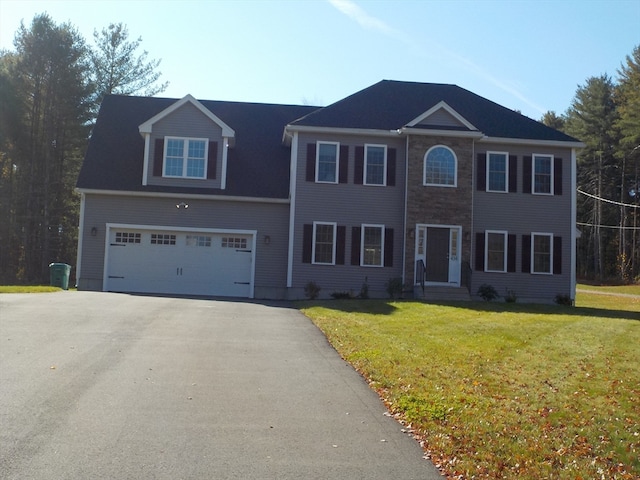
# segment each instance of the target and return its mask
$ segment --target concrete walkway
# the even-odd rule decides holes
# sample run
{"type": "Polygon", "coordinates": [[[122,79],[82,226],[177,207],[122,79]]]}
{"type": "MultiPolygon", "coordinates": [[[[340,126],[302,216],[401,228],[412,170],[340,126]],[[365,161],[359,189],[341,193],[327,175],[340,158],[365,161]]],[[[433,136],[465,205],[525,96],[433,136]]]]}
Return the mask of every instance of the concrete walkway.
{"type": "Polygon", "coordinates": [[[50,294],[0,294],[0,479],[279,479],[418,479],[425,480],[441,478],[415,441],[401,431],[401,425],[385,415],[384,406],[359,375],[336,354],[316,327],[295,309],[244,302],[179,299],[85,292],[62,292],[50,294]]]}

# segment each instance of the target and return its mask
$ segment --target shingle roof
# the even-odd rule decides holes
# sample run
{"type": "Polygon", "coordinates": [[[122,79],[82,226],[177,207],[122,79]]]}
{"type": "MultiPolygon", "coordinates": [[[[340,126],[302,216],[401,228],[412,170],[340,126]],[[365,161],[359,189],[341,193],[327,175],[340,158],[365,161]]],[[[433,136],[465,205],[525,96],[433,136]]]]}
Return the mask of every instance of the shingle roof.
{"type": "Polygon", "coordinates": [[[289,177],[290,149],[282,144],[282,133],[285,125],[313,111],[318,107],[214,101],[200,101],[204,106],[235,130],[235,145],[229,152],[226,189],[171,187],[142,185],[144,141],[138,130],[138,126],[174,103],[177,99],[112,95],[104,98],[77,183],[77,188],[88,189],[147,192],[162,192],[238,196],[265,198],[289,198],[289,177]]]}
{"type": "Polygon", "coordinates": [[[553,141],[577,142],[576,139],[455,85],[384,80],[324,108],[316,110],[305,117],[291,123],[295,126],[326,127],[353,129],[367,129],[391,131],[401,128],[442,101],[446,103],[484,134],[491,137],[553,141]]]}

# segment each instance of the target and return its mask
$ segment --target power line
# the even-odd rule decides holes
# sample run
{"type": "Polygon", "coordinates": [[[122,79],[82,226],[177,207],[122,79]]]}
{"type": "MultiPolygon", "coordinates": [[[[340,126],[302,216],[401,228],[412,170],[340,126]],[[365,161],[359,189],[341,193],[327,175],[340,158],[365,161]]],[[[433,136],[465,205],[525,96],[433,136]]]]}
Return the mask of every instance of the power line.
{"type": "Polygon", "coordinates": [[[636,230],[640,231],[640,226],[635,227],[631,226],[626,226],[622,227],[620,226],[600,225],[588,223],[578,222],[576,222],[576,225],[581,226],[593,227],[606,228],[620,230],[620,229],[627,230],[636,230]]]}
{"type": "Polygon", "coordinates": [[[621,206],[633,208],[635,209],[640,208],[640,205],[629,204],[606,199],[605,198],[590,194],[581,190],[582,189],[577,189],[577,192],[582,194],[586,196],[603,202],[621,206]]]}

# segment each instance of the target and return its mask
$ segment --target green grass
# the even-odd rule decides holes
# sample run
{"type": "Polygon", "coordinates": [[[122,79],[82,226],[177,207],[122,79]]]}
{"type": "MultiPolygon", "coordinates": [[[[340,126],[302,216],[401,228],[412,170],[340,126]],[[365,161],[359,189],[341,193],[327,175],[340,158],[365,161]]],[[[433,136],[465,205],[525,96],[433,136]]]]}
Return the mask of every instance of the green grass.
{"type": "Polygon", "coordinates": [[[48,286],[30,286],[12,285],[4,286],[0,285],[0,294],[5,293],[35,293],[52,292],[61,291],[62,289],[58,287],[48,286]]]}
{"type": "Polygon", "coordinates": [[[640,478],[640,298],[579,294],[576,307],[492,303],[424,304],[419,302],[341,301],[306,303],[302,309],[323,331],[339,353],[365,376],[386,402],[392,413],[409,425],[436,465],[449,475],[463,478],[574,479],[640,478]]]}
{"type": "Polygon", "coordinates": [[[584,284],[580,284],[576,286],[580,290],[592,291],[597,292],[612,294],[613,293],[625,294],[640,295],[640,284],[630,285],[608,286],[604,286],[584,284]]]}

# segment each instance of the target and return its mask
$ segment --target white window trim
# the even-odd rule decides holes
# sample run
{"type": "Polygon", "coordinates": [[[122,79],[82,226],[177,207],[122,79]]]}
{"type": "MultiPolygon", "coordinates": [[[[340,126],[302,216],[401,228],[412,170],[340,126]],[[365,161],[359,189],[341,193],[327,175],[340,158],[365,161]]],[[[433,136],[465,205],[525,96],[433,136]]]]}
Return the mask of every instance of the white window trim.
{"type": "Polygon", "coordinates": [[[384,267],[385,237],[385,225],[381,224],[361,224],[360,254],[360,266],[365,267],[370,267],[377,268],[384,267]],[[365,228],[377,228],[381,230],[381,248],[380,265],[368,265],[364,264],[365,246],[365,228]]]}
{"type": "Polygon", "coordinates": [[[374,186],[386,186],[387,182],[387,168],[388,154],[387,145],[383,144],[364,144],[364,157],[363,180],[363,185],[374,186]],[[381,184],[377,183],[367,183],[367,169],[368,171],[367,152],[369,147],[379,147],[384,149],[383,175],[383,181],[381,184]]]}
{"type": "Polygon", "coordinates": [[[484,256],[485,272],[494,273],[507,273],[508,235],[508,231],[490,230],[485,230],[485,247],[484,256]],[[504,267],[503,270],[495,270],[489,269],[489,234],[499,234],[503,235],[503,263],[504,267]]]}
{"type": "Polygon", "coordinates": [[[203,180],[207,179],[208,173],[208,158],[209,138],[184,137],[170,136],[164,136],[163,163],[162,176],[165,178],[178,178],[194,180],[203,180]],[[205,145],[204,154],[204,169],[203,176],[194,177],[185,175],[187,171],[188,147],[188,141],[203,141],[205,145]],[[181,140],[185,141],[183,152],[183,163],[182,168],[183,170],[182,175],[166,175],[166,167],[168,144],[169,140],[181,140]]]}
{"type": "Polygon", "coordinates": [[[339,183],[339,173],[340,151],[340,142],[318,141],[316,143],[316,150],[315,181],[316,183],[337,184],[339,183]],[[335,180],[335,181],[318,180],[319,175],[320,167],[319,169],[320,153],[320,144],[330,145],[334,145],[336,148],[335,180]]]}
{"type": "Polygon", "coordinates": [[[493,193],[509,193],[509,152],[491,151],[486,151],[486,191],[493,193]],[[498,190],[490,189],[490,154],[499,155],[503,155],[505,158],[505,190],[498,190]]]}
{"type": "Polygon", "coordinates": [[[423,158],[423,186],[441,187],[448,188],[457,188],[457,169],[458,163],[457,156],[453,150],[449,147],[445,145],[439,144],[433,146],[428,149],[423,158]],[[436,148],[440,148],[440,147],[444,148],[448,150],[452,153],[454,160],[454,183],[451,185],[446,184],[430,183],[426,182],[426,164],[427,158],[430,152],[436,148]]]}
{"type": "Polygon", "coordinates": [[[530,274],[541,275],[553,275],[554,259],[554,237],[553,233],[543,232],[531,232],[530,260],[531,265],[530,270],[530,274]],[[549,272],[539,272],[534,270],[535,266],[534,248],[535,244],[535,236],[542,236],[550,238],[550,243],[549,272]]]}
{"type": "Polygon", "coordinates": [[[336,222],[317,222],[313,221],[312,252],[312,264],[319,265],[335,265],[336,255],[337,224],[336,222]],[[332,253],[332,260],[330,263],[322,262],[316,262],[316,230],[318,225],[329,225],[333,227],[332,253]]]}
{"type": "Polygon", "coordinates": [[[554,195],[555,169],[555,158],[553,154],[545,154],[535,153],[532,154],[531,171],[531,193],[535,195],[541,195],[552,196],[554,195]],[[535,171],[536,157],[545,157],[551,159],[550,168],[550,192],[535,192],[535,171]]]}

